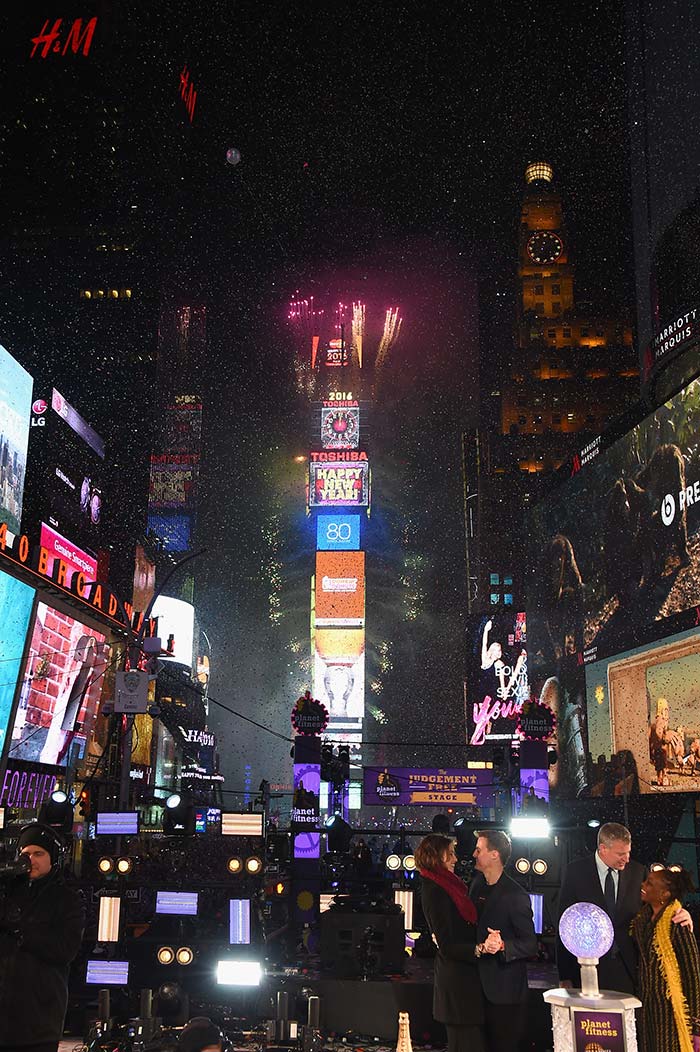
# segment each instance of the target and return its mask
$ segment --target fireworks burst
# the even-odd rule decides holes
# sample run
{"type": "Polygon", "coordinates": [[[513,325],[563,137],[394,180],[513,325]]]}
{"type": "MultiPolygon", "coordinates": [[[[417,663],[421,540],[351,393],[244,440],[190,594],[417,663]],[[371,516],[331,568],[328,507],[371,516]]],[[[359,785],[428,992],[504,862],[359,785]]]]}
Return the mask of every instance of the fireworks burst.
{"type": "Polygon", "coordinates": [[[318,348],[320,327],[322,322],[323,310],[315,308],[314,297],[302,298],[297,290],[294,299],[289,303],[288,318],[298,336],[299,346],[294,363],[297,388],[300,393],[306,393],[310,398],[313,394],[314,382],[313,371],[315,367],[318,348]]]}
{"type": "Polygon", "coordinates": [[[353,312],[352,317],[352,343],[353,349],[357,356],[357,360],[360,368],[362,368],[363,362],[363,342],[365,331],[365,323],[366,309],[364,304],[360,302],[353,302],[352,308],[353,312]]]}
{"type": "Polygon", "coordinates": [[[393,347],[398,339],[401,330],[402,320],[400,316],[398,307],[389,307],[386,312],[383,333],[379,345],[375,365],[376,372],[378,375],[390,351],[393,347]]]}

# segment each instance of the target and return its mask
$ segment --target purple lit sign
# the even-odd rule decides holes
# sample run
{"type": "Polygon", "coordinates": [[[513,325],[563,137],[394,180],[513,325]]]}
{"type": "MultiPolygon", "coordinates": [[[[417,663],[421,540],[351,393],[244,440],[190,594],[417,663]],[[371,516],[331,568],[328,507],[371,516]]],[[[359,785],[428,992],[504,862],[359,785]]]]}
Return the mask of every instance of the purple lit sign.
{"type": "Polygon", "coordinates": [[[493,773],[491,768],[467,769],[449,769],[395,768],[364,768],[363,795],[365,805],[386,805],[417,804],[433,806],[450,805],[470,805],[482,808],[494,807],[493,773]]]}
{"type": "Polygon", "coordinates": [[[52,773],[43,773],[16,768],[9,766],[5,772],[0,794],[0,807],[16,807],[24,809],[37,809],[50,795],[53,790],[56,780],[56,775],[52,773]]]}

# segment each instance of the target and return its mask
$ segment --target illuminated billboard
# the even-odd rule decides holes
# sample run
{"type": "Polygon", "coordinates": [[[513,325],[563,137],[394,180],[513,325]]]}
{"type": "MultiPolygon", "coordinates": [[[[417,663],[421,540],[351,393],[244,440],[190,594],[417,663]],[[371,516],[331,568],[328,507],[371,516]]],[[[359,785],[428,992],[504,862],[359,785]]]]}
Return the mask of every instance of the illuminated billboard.
{"type": "Polygon", "coordinates": [[[71,538],[83,548],[96,549],[101,545],[104,513],[105,478],[105,449],[103,440],[58,390],[52,389],[50,404],[40,397],[33,402],[31,422],[32,426],[29,456],[29,478],[27,494],[27,510],[34,521],[44,521],[61,534],[71,538]]]}
{"type": "Polygon", "coordinates": [[[201,403],[197,395],[176,395],[173,402],[162,411],[162,430],[151,458],[148,513],[148,525],[164,542],[167,551],[184,551],[189,548],[195,519],[197,488],[199,478],[201,443],[201,403]]]}
{"type": "Polygon", "coordinates": [[[591,795],[622,794],[625,779],[627,793],[700,792],[700,632],[692,629],[646,645],[585,665],[589,749],[593,760],[589,787],[591,795]]]}
{"type": "Polygon", "coordinates": [[[53,576],[54,564],[58,561],[62,561],[67,568],[65,583],[70,584],[74,573],[79,572],[83,574],[87,583],[96,582],[98,565],[96,560],[92,556],[63,536],[46,523],[41,523],[40,544],[48,552],[47,571],[48,576],[53,576]]]}
{"type": "Polygon", "coordinates": [[[357,449],[359,445],[360,423],[360,408],[356,405],[338,405],[333,402],[323,403],[320,413],[320,433],[321,445],[324,450],[329,449],[341,450],[346,449],[357,449]]]}
{"type": "Polygon", "coordinates": [[[109,656],[104,634],[88,627],[71,616],[40,602],[37,606],[27,658],[23,669],[20,697],[13,724],[9,754],[10,760],[21,760],[62,767],[83,757],[94,726],[109,656]]]}
{"type": "Polygon", "coordinates": [[[314,635],[314,697],[323,703],[330,714],[330,726],[333,730],[342,727],[350,730],[359,728],[364,715],[365,639],[364,628],[327,628],[315,626],[314,635]]]}
{"type": "Polygon", "coordinates": [[[574,457],[568,478],[533,510],[529,530],[532,546],[528,600],[547,622],[543,643],[553,655],[586,651],[587,659],[600,658],[668,634],[681,627],[673,618],[700,605],[700,383],[697,379],[621,437],[611,441],[594,440],[574,457]]]}
{"type": "Polygon", "coordinates": [[[315,622],[317,626],[326,626],[333,625],[342,626],[363,625],[365,613],[365,552],[316,552],[315,622]]]}
{"type": "Polygon", "coordinates": [[[526,618],[524,612],[495,613],[476,622],[473,636],[471,672],[468,687],[467,708],[469,744],[477,746],[516,739],[519,735],[518,728],[520,715],[524,704],[530,697],[530,686],[528,678],[526,618]]]}
{"type": "Polygon", "coordinates": [[[0,755],[3,750],[10,718],[16,685],[19,677],[25,640],[30,622],[35,593],[34,589],[5,573],[0,571],[0,755]]]}
{"type": "Polygon", "coordinates": [[[30,374],[24,370],[5,348],[0,345],[0,523],[5,523],[13,535],[20,534],[20,529],[31,417],[33,380],[30,374]]]}
{"type": "Polygon", "coordinates": [[[618,431],[591,441],[566,467],[560,484],[534,508],[527,528],[532,547],[528,570],[528,650],[530,679],[536,692],[546,693],[556,714],[560,783],[563,792],[579,795],[587,786],[594,795],[638,783],[639,792],[679,791],[692,785],[692,753],[700,747],[700,728],[693,717],[692,688],[684,679],[695,659],[691,654],[679,655],[674,646],[697,631],[700,581],[700,383],[696,380],[623,434],[618,431]]]}
{"type": "Polygon", "coordinates": [[[317,531],[317,541],[316,546],[318,551],[357,551],[360,546],[360,515],[354,514],[319,514],[316,521],[317,531]]]}
{"type": "Polygon", "coordinates": [[[452,768],[448,769],[402,768],[387,767],[363,768],[363,801],[365,805],[425,805],[433,807],[452,805],[466,805],[489,809],[495,807],[493,771],[489,765],[479,769],[452,768]]]}
{"type": "Polygon", "coordinates": [[[150,616],[158,619],[158,635],[161,640],[161,648],[168,653],[162,655],[162,659],[192,668],[194,653],[194,608],[190,603],[171,597],[161,595],[156,598],[150,616]]]}
{"type": "Polygon", "coordinates": [[[369,465],[366,459],[362,460],[342,460],[331,462],[313,459],[324,454],[311,454],[309,488],[309,507],[329,507],[340,506],[369,507],[369,465]]]}

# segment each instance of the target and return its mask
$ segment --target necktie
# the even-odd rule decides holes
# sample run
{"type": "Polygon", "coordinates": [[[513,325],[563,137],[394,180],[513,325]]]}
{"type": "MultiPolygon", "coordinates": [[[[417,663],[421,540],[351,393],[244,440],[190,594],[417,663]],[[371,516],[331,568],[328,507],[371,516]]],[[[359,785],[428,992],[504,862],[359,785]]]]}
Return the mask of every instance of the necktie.
{"type": "Polygon", "coordinates": [[[608,868],[604,885],[604,895],[606,911],[612,920],[614,917],[616,901],[615,885],[614,881],[612,868],[608,868]]]}

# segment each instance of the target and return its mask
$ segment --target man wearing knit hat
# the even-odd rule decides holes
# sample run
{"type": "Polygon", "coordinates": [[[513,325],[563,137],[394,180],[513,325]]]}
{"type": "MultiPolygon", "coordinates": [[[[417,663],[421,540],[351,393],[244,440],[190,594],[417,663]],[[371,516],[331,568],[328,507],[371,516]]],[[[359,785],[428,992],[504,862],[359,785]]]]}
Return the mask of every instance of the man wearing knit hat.
{"type": "Polygon", "coordinates": [[[60,869],[62,843],[58,834],[48,826],[33,823],[23,829],[18,840],[18,857],[27,859],[28,869],[24,874],[0,882],[0,1051],[14,1049],[23,1052],[56,1052],[63,1030],[68,997],[68,974],[70,962],[76,957],[81,943],[84,924],[84,910],[79,896],[65,884],[60,869]]]}

